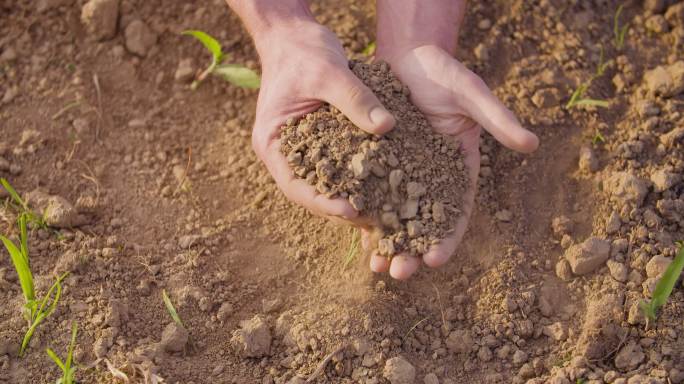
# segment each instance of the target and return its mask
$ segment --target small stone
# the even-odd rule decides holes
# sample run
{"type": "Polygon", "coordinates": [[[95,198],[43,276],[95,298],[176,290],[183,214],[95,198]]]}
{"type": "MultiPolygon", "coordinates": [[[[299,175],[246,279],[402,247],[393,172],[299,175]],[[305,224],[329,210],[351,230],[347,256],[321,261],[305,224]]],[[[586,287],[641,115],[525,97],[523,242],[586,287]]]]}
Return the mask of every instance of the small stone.
{"type": "Polygon", "coordinates": [[[672,259],[661,255],[656,255],[650,259],[646,266],[646,271],[647,277],[651,278],[655,278],[661,275],[665,271],[672,261],[672,259]]]}
{"type": "Polygon", "coordinates": [[[608,260],[606,263],[609,269],[611,277],[617,281],[623,283],[627,281],[628,271],[627,267],[623,264],[613,260],[608,260]]]}
{"type": "Polygon", "coordinates": [[[513,214],[508,210],[504,209],[495,213],[495,217],[498,221],[505,222],[509,222],[513,219],[513,214]]]}
{"type": "Polygon", "coordinates": [[[446,222],[447,219],[445,211],[444,206],[441,202],[434,202],[432,205],[432,216],[435,222],[440,223],[446,222]]]}
{"type": "Polygon", "coordinates": [[[241,356],[246,357],[262,357],[270,354],[271,343],[272,339],[270,330],[267,324],[258,314],[251,319],[240,322],[240,329],[234,331],[231,342],[241,356]]]}
{"type": "Polygon", "coordinates": [[[390,188],[394,191],[396,191],[400,184],[403,178],[404,173],[403,170],[399,169],[395,169],[395,170],[390,171],[389,178],[389,182],[390,188]]]}
{"type": "Polygon", "coordinates": [[[579,167],[581,171],[595,173],[599,168],[599,164],[598,159],[593,149],[589,146],[581,146],[579,154],[579,167]]]}
{"type": "Polygon", "coordinates": [[[193,67],[193,60],[190,58],[187,58],[180,60],[177,68],[175,72],[174,77],[175,81],[182,83],[190,83],[194,79],[194,75],[195,71],[193,67]]]}
{"type": "Polygon", "coordinates": [[[471,351],[474,342],[472,338],[469,330],[463,329],[455,330],[451,332],[445,342],[448,349],[454,353],[467,353],[471,351]]]}
{"type": "Polygon", "coordinates": [[[624,372],[629,371],[634,369],[645,359],[645,355],[642,350],[641,346],[632,341],[630,341],[627,345],[622,348],[617,354],[615,358],[615,367],[620,370],[624,372]]]}
{"type": "Polygon", "coordinates": [[[574,224],[571,219],[564,215],[556,217],[552,220],[551,226],[554,233],[557,237],[561,237],[564,234],[569,234],[573,232],[574,224]]]}
{"type": "Polygon", "coordinates": [[[487,30],[490,28],[491,28],[492,23],[489,19],[483,18],[485,19],[481,19],[478,23],[478,28],[482,30],[487,30]]]}
{"type": "Polygon", "coordinates": [[[572,272],[571,267],[569,263],[566,259],[560,259],[556,265],[555,270],[556,274],[561,280],[566,281],[570,280],[572,277],[572,272]]]}
{"type": "Polygon", "coordinates": [[[556,341],[562,341],[568,338],[568,330],[567,326],[560,322],[557,322],[549,325],[544,326],[542,330],[543,334],[551,338],[556,341]]]}
{"type": "Polygon", "coordinates": [[[418,200],[413,199],[409,199],[404,202],[400,208],[399,215],[401,219],[412,219],[417,215],[419,204],[418,200]]]}
{"type": "Polygon", "coordinates": [[[667,66],[659,66],[644,73],[644,81],[649,92],[654,95],[659,95],[665,98],[675,96],[684,90],[684,61],[678,61],[667,66]]]}
{"type": "Polygon", "coordinates": [[[607,234],[614,234],[619,232],[622,225],[622,222],[619,214],[615,211],[613,211],[609,217],[606,223],[606,230],[607,234]]]}
{"type": "Polygon", "coordinates": [[[171,321],[163,331],[160,344],[161,348],[168,352],[178,352],[183,351],[188,341],[189,335],[186,329],[181,325],[171,321]]]}
{"type": "Polygon", "coordinates": [[[370,164],[366,157],[364,153],[358,153],[352,156],[351,163],[351,168],[355,178],[362,180],[368,177],[370,173],[370,164]]]}
{"type": "Polygon", "coordinates": [[[125,47],[132,53],[142,57],[147,56],[148,52],[157,42],[157,36],[155,32],[142,21],[137,19],[130,22],[126,27],[124,32],[125,38],[125,47]]]}
{"type": "Polygon", "coordinates": [[[581,275],[591,273],[605,263],[610,256],[610,243],[606,240],[595,237],[591,237],[580,244],[574,245],[567,249],[564,256],[568,261],[574,274],[581,275]]]}
{"type": "Polygon", "coordinates": [[[355,210],[360,212],[364,210],[365,208],[365,202],[364,198],[360,195],[350,195],[348,199],[350,203],[355,210]]]}
{"type": "Polygon", "coordinates": [[[539,108],[549,108],[559,106],[560,100],[560,95],[558,90],[554,88],[544,88],[536,91],[532,97],[532,101],[535,106],[539,108]]]}
{"type": "Polygon", "coordinates": [[[623,204],[632,203],[639,207],[642,205],[644,200],[648,193],[650,185],[650,181],[637,177],[630,173],[626,172],[616,172],[609,177],[604,184],[606,191],[609,192],[614,199],[623,204]]]}
{"type": "Polygon", "coordinates": [[[116,30],[118,21],[119,5],[119,0],[90,0],[82,7],[81,16],[81,20],[85,26],[87,34],[99,41],[110,39],[116,35],[116,30]]]}
{"type": "Polygon", "coordinates": [[[406,226],[409,237],[414,238],[418,237],[418,236],[422,235],[423,231],[423,226],[421,222],[414,220],[412,220],[408,222],[406,226]]]}
{"type": "Polygon", "coordinates": [[[422,184],[415,182],[408,182],[406,188],[408,197],[411,199],[418,199],[424,195],[425,195],[426,191],[426,187],[422,184]]]}
{"type": "Polygon", "coordinates": [[[519,366],[527,362],[528,360],[528,354],[521,350],[515,350],[517,351],[513,354],[512,361],[515,366],[519,366]]]}
{"type": "Polygon", "coordinates": [[[427,373],[429,374],[426,374],[423,380],[424,384],[439,384],[439,380],[436,374],[432,373],[427,373]]]}
{"type": "Polygon", "coordinates": [[[483,43],[479,43],[474,49],[474,54],[477,59],[481,61],[487,61],[489,58],[489,52],[487,46],[483,43]]]}
{"type": "Polygon", "coordinates": [[[660,169],[651,174],[650,178],[654,186],[654,190],[657,192],[663,192],[671,188],[677,184],[682,181],[682,176],[679,174],[669,172],[665,170],[660,169]]]}
{"type": "Polygon", "coordinates": [[[491,360],[493,355],[490,349],[486,346],[481,346],[478,351],[477,355],[479,360],[483,362],[487,362],[491,360]]]}
{"type": "Polygon", "coordinates": [[[382,239],[378,241],[378,251],[380,255],[385,256],[390,256],[394,255],[395,252],[394,243],[391,239],[382,239]]]}
{"type": "Polygon", "coordinates": [[[389,358],[386,362],[383,371],[383,377],[387,379],[392,384],[413,384],[416,376],[416,370],[407,360],[400,356],[389,358]]]}

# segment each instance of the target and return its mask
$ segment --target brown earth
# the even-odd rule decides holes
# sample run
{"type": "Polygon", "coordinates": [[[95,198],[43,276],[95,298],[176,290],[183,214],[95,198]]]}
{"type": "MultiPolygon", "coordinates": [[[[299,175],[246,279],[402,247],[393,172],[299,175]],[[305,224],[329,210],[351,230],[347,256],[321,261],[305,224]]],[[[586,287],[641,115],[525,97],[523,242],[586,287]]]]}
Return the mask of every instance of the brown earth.
{"type": "MultiPolygon", "coordinates": [[[[484,134],[477,209],[461,246],[448,265],[438,270],[425,269],[407,283],[371,275],[363,257],[346,269],[343,262],[353,231],[313,217],[285,200],[248,146],[257,92],[238,89],[213,78],[193,93],[184,81],[209,60],[200,45],[179,33],[186,29],[202,29],[219,38],[235,61],[258,68],[255,50],[236,17],[221,3],[138,1],[99,0],[97,11],[88,6],[81,21],[84,0],[4,1],[0,1],[0,172],[20,191],[59,196],[75,206],[53,223],[67,228],[32,231],[28,242],[38,292],[46,292],[55,274],[70,269],[58,310],[39,327],[24,358],[16,354],[25,326],[20,288],[8,257],[0,258],[0,383],[53,383],[60,373],[44,352],[47,346],[64,355],[72,321],[80,323],[76,355],[80,382],[116,382],[103,359],[144,383],[143,371],[174,383],[298,383],[318,371],[317,382],[358,383],[412,382],[439,383],[681,383],[684,379],[684,292],[680,281],[656,323],[647,329],[637,308],[675,252],[674,241],[684,238],[684,136],[682,56],[684,41],[684,3],[665,0],[628,2],[620,19],[631,24],[621,50],[613,45],[613,18],[618,1],[488,1],[471,3],[461,35],[460,59],[481,76],[543,142],[531,157],[512,153],[484,134]],[[577,85],[595,75],[603,45],[608,67],[593,82],[587,96],[610,101],[610,108],[562,108],[577,85]],[[190,335],[173,326],[160,296],[166,288],[190,335]]],[[[352,57],[373,40],[373,8],[367,2],[339,1],[314,3],[315,15],[338,34],[352,57]]],[[[4,204],[0,210],[0,232],[15,236],[15,211],[4,204]]]]}

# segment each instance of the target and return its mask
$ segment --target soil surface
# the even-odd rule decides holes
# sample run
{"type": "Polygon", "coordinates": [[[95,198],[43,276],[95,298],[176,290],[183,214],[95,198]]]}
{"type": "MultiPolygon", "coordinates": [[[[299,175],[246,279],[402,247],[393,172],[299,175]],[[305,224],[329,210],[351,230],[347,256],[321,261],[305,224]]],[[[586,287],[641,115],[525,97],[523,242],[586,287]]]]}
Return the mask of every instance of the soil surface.
{"type": "Polygon", "coordinates": [[[382,136],[371,135],[356,127],[336,108],[326,105],[296,121],[289,121],[281,129],[281,151],[286,157],[296,177],[304,179],[326,197],[348,199],[351,205],[371,224],[382,228],[377,243],[369,246],[378,248],[380,255],[390,257],[404,252],[414,256],[420,256],[449,233],[461,215],[462,197],[468,184],[467,175],[459,143],[445,135],[434,132],[425,117],[409,100],[410,90],[397,79],[385,61],[369,64],[350,62],[350,69],[368,86],[397,121],[393,130],[382,136]]]}
{"type": "MultiPolygon", "coordinates": [[[[684,235],[684,63],[684,2],[671,0],[627,1],[619,20],[630,25],[622,47],[614,41],[614,15],[621,1],[471,1],[461,33],[458,58],[475,71],[541,140],[540,150],[529,156],[512,153],[483,133],[477,206],[462,244],[445,268],[423,269],[407,283],[370,273],[364,255],[344,266],[353,230],[314,217],[286,201],[248,145],[257,92],[235,88],[215,77],[191,92],[188,81],[210,61],[202,46],[179,32],[198,28],[218,37],[233,61],[258,70],[258,59],[250,39],[223,2],[111,0],[0,0],[0,177],[8,178],[19,192],[56,207],[48,229],[31,230],[28,244],[37,293],[44,294],[60,272],[69,271],[57,310],[39,326],[23,359],[16,354],[27,325],[20,312],[24,300],[8,256],[0,258],[0,383],[52,383],[60,373],[45,353],[46,346],[65,356],[72,322],[80,324],[75,355],[80,383],[115,383],[118,368],[134,382],[203,383],[362,383],[682,383],[684,379],[684,289],[680,280],[656,321],[647,328],[637,304],[649,296],[684,235]],[[594,77],[585,97],[609,101],[609,107],[564,107],[576,87],[594,77]],[[174,325],[161,299],[166,289],[185,326],[174,325]]],[[[339,35],[351,58],[357,57],[374,38],[372,1],[313,1],[315,16],[339,35]]],[[[15,209],[0,205],[0,232],[16,238],[15,209]]]]}

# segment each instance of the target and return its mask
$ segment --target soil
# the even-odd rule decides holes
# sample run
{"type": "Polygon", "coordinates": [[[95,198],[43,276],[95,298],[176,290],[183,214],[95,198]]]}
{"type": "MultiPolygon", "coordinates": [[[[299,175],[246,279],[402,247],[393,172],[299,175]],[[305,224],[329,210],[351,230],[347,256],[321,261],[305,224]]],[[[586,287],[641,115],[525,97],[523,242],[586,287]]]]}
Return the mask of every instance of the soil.
{"type": "Polygon", "coordinates": [[[296,176],[306,181],[329,198],[344,198],[370,222],[382,227],[377,246],[380,255],[389,257],[405,252],[413,256],[421,256],[432,245],[437,243],[448,234],[461,214],[462,196],[467,186],[467,174],[459,145],[447,136],[434,132],[424,115],[410,102],[410,90],[394,76],[386,62],[367,64],[351,61],[350,68],[376,95],[381,102],[397,120],[395,128],[387,134],[380,136],[368,134],[355,126],[336,108],[326,104],[296,121],[292,120],[281,128],[281,151],[286,157],[296,176]]]}
{"type": "MultiPolygon", "coordinates": [[[[684,289],[680,280],[656,321],[647,327],[637,304],[651,295],[655,282],[675,253],[675,241],[684,239],[684,98],[681,72],[684,43],[684,3],[673,1],[628,1],[619,19],[630,25],[623,48],[614,47],[613,18],[620,1],[487,1],[470,3],[461,34],[458,58],[478,74],[541,140],[540,150],[527,156],[508,151],[483,132],[477,206],[461,246],[446,266],[437,270],[423,269],[407,283],[369,273],[364,254],[344,267],[352,230],[314,217],[286,201],[249,147],[257,91],[237,89],[214,77],[192,92],[187,82],[210,61],[203,47],[179,32],[199,28],[219,38],[232,60],[258,70],[256,51],[236,17],[218,0],[207,3],[117,0],[72,0],[4,1],[0,1],[0,171],[23,195],[36,191],[57,208],[54,223],[66,226],[31,230],[28,243],[37,292],[45,293],[58,273],[69,270],[58,309],[39,326],[23,359],[16,356],[26,325],[21,315],[22,295],[8,256],[0,259],[0,383],[51,383],[60,373],[44,352],[48,346],[64,357],[73,321],[80,325],[75,355],[80,383],[116,383],[117,368],[139,383],[161,377],[168,383],[302,383],[312,376],[317,383],[682,383],[684,379],[684,289]],[[603,47],[606,69],[587,90],[587,97],[609,100],[609,108],[563,108],[575,88],[595,75],[603,47]],[[160,296],[165,288],[185,326],[174,326],[160,296]]],[[[357,57],[374,38],[372,1],[313,1],[315,16],[339,35],[351,58],[357,57]]],[[[0,204],[0,232],[16,238],[15,211],[0,204]]]]}

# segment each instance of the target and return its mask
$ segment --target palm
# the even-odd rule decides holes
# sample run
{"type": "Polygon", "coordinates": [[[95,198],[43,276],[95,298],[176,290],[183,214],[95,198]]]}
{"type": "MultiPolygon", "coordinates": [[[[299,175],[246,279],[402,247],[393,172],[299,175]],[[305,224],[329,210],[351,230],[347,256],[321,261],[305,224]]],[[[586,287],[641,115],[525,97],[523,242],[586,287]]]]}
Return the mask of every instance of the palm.
{"type": "MultiPolygon", "coordinates": [[[[460,143],[469,172],[471,186],[464,196],[463,205],[464,214],[458,219],[453,234],[428,251],[423,257],[423,262],[430,267],[437,267],[443,265],[455,250],[464,235],[470,215],[473,208],[480,165],[479,142],[482,125],[500,141],[511,148],[528,153],[536,148],[537,140],[535,136],[521,127],[511,112],[506,109],[491,93],[482,80],[443,50],[430,46],[423,46],[410,51],[392,61],[392,69],[402,82],[410,88],[413,103],[424,113],[436,131],[451,136],[460,143]]],[[[379,256],[373,256],[370,267],[376,271],[390,270],[391,275],[396,278],[407,278],[418,269],[420,263],[418,259],[400,255],[390,261],[379,256]]]]}

